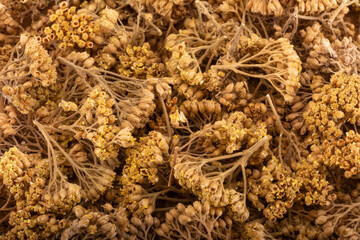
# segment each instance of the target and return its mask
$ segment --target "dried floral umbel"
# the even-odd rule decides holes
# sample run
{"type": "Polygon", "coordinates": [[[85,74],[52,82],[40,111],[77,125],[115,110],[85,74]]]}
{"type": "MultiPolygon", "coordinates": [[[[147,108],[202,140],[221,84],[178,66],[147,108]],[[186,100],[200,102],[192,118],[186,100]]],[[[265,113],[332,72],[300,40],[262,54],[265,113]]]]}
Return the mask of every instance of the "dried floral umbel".
{"type": "Polygon", "coordinates": [[[266,164],[255,180],[251,175],[249,178],[249,183],[250,191],[248,198],[258,210],[263,210],[264,216],[271,221],[276,221],[277,218],[282,218],[289,208],[293,206],[297,199],[303,180],[301,177],[295,175],[290,168],[280,163],[279,160],[274,157],[266,164]],[[263,197],[267,203],[266,206],[259,200],[263,197]]]}
{"type": "Polygon", "coordinates": [[[304,64],[305,68],[311,69],[316,72],[332,73],[335,72],[343,72],[349,74],[357,74],[358,68],[359,68],[357,59],[360,59],[360,53],[353,41],[351,36],[349,37],[339,38],[334,35],[326,36],[321,31],[324,27],[319,22],[315,22],[311,27],[308,27],[300,32],[304,40],[303,45],[309,52],[309,56],[304,64]]]}
{"type": "MultiPolygon", "coordinates": [[[[227,178],[231,178],[236,179],[236,175],[239,174],[238,169],[242,171],[243,177],[245,177],[245,167],[254,153],[258,152],[263,153],[262,149],[266,147],[269,139],[266,135],[266,130],[256,133],[252,136],[239,126],[238,134],[246,139],[253,139],[248,142],[249,148],[240,152],[230,155],[226,155],[210,158],[214,155],[211,152],[207,154],[207,146],[200,145],[188,152],[180,150],[173,158],[174,175],[182,187],[189,190],[200,198],[204,202],[208,202],[211,206],[218,207],[228,207],[231,216],[237,221],[245,221],[248,217],[248,211],[245,204],[246,188],[246,180],[244,183],[244,193],[237,192],[232,185],[228,186],[225,183],[227,178]],[[212,167],[217,165],[221,166],[220,160],[227,160],[235,158],[235,161],[224,163],[224,168],[219,168],[219,170],[208,172],[212,167]]],[[[222,139],[221,132],[216,129],[224,124],[220,121],[211,126],[205,127],[204,129],[194,133],[193,139],[190,138],[190,143],[196,139],[201,142],[201,137],[208,135],[213,131],[215,136],[220,137],[217,139],[222,139]]],[[[230,148],[226,148],[227,154],[241,149],[241,136],[239,140],[229,132],[229,140],[234,142],[234,146],[230,144],[230,148]],[[239,147],[235,143],[240,143],[239,147]]],[[[227,127],[223,125],[225,137],[227,127]]],[[[186,147],[189,143],[184,145],[181,149],[186,147]]],[[[242,120],[246,119],[244,114],[242,120]]],[[[216,147],[213,148],[217,151],[216,147]]]]}
{"type": "Polygon", "coordinates": [[[65,112],[77,112],[81,115],[70,125],[61,127],[60,129],[72,131],[77,139],[86,139],[91,141],[94,146],[94,152],[100,161],[107,161],[109,165],[117,165],[117,156],[120,147],[128,147],[132,146],[135,140],[131,134],[130,129],[126,128],[122,129],[115,124],[116,118],[113,112],[112,108],[115,103],[111,97],[103,91],[100,86],[95,86],[93,91],[90,92],[87,98],[80,108],[73,102],[67,102],[63,101],[59,104],[65,112]]]}
{"type": "Polygon", "coordinates": [[[242,226],[241,235],[242,238],[247,240],[248,239],[276,239],[271,236],[271,235],[265,228],[261,223],[255,220],[255,221],[250,222],[246,223],[242,226]]]}
{"type": "Polygon", "coordinates": [[[51,215],[58,214],[66,215],[76,203],[79,203],[81,198],[79,192],[80,187],[75,184],[68,184],[57,193],[53,197],[51,201],[47,201],[44,193],[49,175],[49,171],[48,164],[45,159],[41,159],[38,155],[28,155],[21,152],[14,146],[0,158],[1,179],[12,195],[16,203],[16,211],[10,212],[9,219],[9,223],[12,228],[5,234],[4,239],[13,239],[17,237],[21,239],[42,238],[46,238],[62,230],[61,221],[55,217],[51,217],[51,223],[47,223],[51,215]]]}
{"type": "Polygon", "coordinates": [[[172,239],[175,237],[189,239],[202,239],[203,235],[213,239],[230,239],[231,236],[230,231],[233,224],[231,219],[223,216],[223,208],[215,208],[209,205],[209,203],[202,204],[196,200],[192,205],[186,206],[179,204],[173,209],[166,213],[166,219],[165,223],[161,224],[161,227],[155,230],[157,234],[165,239],[172,239]],[[198,234],[200,232],[203,234],[198,234]]]}
{"type": "Polygon", "coordinates": [[[343,134],[341,128],[344,123],[349,122],[352,124],[358,124],[358,100],[357,85],[359,81],[359,75],[353,75],[351,76],[340,73],[332,76],[330,83],[323,86],[321,92],[313,94],[313,101],[308,103],[308,110],[303,114],[307,127],[311,134],[308,138],[310,142],[319,144],[319,140],[331,140],[340,138],[343,134]]]}
{"type": "Polygon", "coordinates": [[[22,34],[20,43],[15,48],[19,47],[23,52],[17,52],[17,58],[13,60],[13,63],[9,62],[2,70],[1,85],[3,94],[11,99],[14,105],[21,113],[26,114],[30,112],[35,111],[47,103],[49,104],[51,100],[55,101],[59,90],[59,85],[56,84],[57,72],[55,65],[49,54],[35,37],[28,38],[27,34],[22,34]]]}
{"type": "Polygon", "coordinates": [[[17,114],[16,113],[15,107],[11,106],[6,106],[5,108],[5,102],[3,98],[1,96],[0,98],[0,109],[3,109],[1,110],[0,111],[0,126],[1,124],[0,131],[0,136],[4,138],[6,138],[11,135],[15,135],[17,132],[14,125],[15,125],[16,121],[17,114]]]}
{"type": "Polygon", "coordinates": [[[271,15],[280,16],[284,13],[284,9],[281,3],[282,2],[278,0],[270,1],[265,1],[261,0],[259,1],[253,0],[251,0],[247,2],[246,9],[252,11],[250,12],[259,13],[263,15],[271,15]]]}
{"type": "Polygon", "coordinates": [[[41,133],[48,146],[50,175],[49,183],[47,186],[47,190],[50,195],[50,202],[51,200],[51,194],[54,190],[56,192],[63,188],[63,186],[68,184],[68,177],[60,168],[59,164],[65,162],[69,164],[74,173],[78,178],[79,184],[82,188],[81,194],[88,200],[94,201],[104,194],[106,190],[110,187],[115,176],[115,174],[106,164],[105,166],[98,164],[84,162],[80,159],[70,155],[71,151],[61,146],[57,140],[55,135],[50,134],[51,131],[44,125],[36,121],[34,123],[41,133]]]}
{"type": "Polygon", "coordinates": [[[84,208],[80,205],[78,205],[73,208],[73,212],[76,218],[66,223],[67,227],[65,231],[61,235],[61,239],[64,240],[71,239],[75,237],[79,237],[88,234],[95,236],[99,238],[104,237],[107,239],[116,239],[117,233],[117,229],[113,221],[115,217],[111,215],[104,214],[101,212],[92,211],[84,208]]]}
{"type": "Polygon", "coordinates": [[[346,203],[334,204],[330,209],[322,210],[318,210],[316,213],[316,217],[315,223],[320,226],[322,231],[325,236],[329,237],[333,235],[334,233],[342,239],[355,239],[359,237],[359,223],[358,225],[359,220],[358,216],[359,208],[359,202],[357,201],[353,203],[346,203]],[[349,224],[345,224],[345,222],[349,222],[349,224]]]}
{"type": "Polygon", "coordinates": [[[300,59],[287,39],[283,38],[275,40],[262,39],[252,33],[250,37],[240,36],[239,41],[238,48],[234,54],[234,59],[221,59],[221,65],[214,66],[214,69],[221,70],[230,70],[242,75],[263,79],[269,81],[272,86],[283,95],[286,102],[291,102],[297,91],[300,86],[299,78],[300,80],[301,64],[300,59]],[[248,68],[258,68],[264,72],[264,74],[258,74],[245,71],[248,68]],[[245,54],[249,52],[253,55],[245,54]]]}
{"type": "MultiPolygon", "coordinates": [[[[39,23],[39,19],[46,17],[43,11],[50,6],[54,5],[54,1],[38,0],[17,0],[13,1],[1,0],[0,3],[5,5],[7,9],[8,14],[15,20],[16,20],[17,24],[22,26],[26,25],[26,21],[28,20],[32,23],[39,23]]],[[[33,29],[37,30],[36,25],[38,24],[34,24],[33,29]]]]}
{"type": "Polygon", "coordinates": [[[257,0],[252,0],[247,2],[246,9],[254,13],[258,13],[265,16],[269,15],[273,15],[278,17],[283,15],[292,8],[296,7],[301,14],[308,15],[314,15],[333,10],[339,7],[341,1],[331,0],[330,1],[324,0],[317,0],[313,1],[309,0],[285,1],[274,0],[270,1],[264,0],[255,1],[257,0]]]}
{"type": "Polygon", "coordinates": [[[126,153],[128,157],[126,160],[126,164],[123,169],[121,181],[123,185],[127,185],[131,183],[145,184],[156,184],[159,180],[158,172],[161,165],[165,165],[167,159],[163,159],[165,154],[166,156],[169,148],[166,138],[159,132],[151,131],[148,137],[141,138],[139,143],[133,148],[128,149],[126,153]]]}
{"type": "Polygon", "coordinates": [[[133,47],[129,45],[126,47],[125,52],[120,52],[117,56],[121,63],[115,67],[120,74],[129,77],[133,77],[143,79],[153,77],[159,77],[164,76],[166,71],[164,66],[159,60],[154,53],[150,50],[150,46],[147,42],[141,46],[135,46],[133,47]]]}
{"type": "Polygon", "coordinates": [[[0,37],[1,41],[5,41],[6,35],[12,35],[17,33],[19,29],[20,26],[18,22],[15,20],[13,18],[9,12],[8,7],[1,2],[0,3],[0,23],[1,21],[0,28],[0,37]]]}
{"type": "Polygon", "coordinates": [[[95,37],[99,27],[93,19],[93,15],[84,13],[78,13],[75,6],[69,7],[67,2],[64,1],[59,4],[59,8],[52,14],[49,17],[50,22],[52,22],[51,26],[44,29],[45,37],[41,40],[46,43],[55,40],[60,41],[58,48],[63,49],[69,47],[71,48],[76,46],[80,48],[93,48],[93,40],[95,37]]]}
{"type": "Polygon", "coordinates": [[[317,164],[326,166],[333,170],[341,169],[345,173],[343,173],[346,178],[350,178],[358,174],[360,170],[360,164],[358,160],[358,147],[360,138],[358,134],[351,130],[351,131],[345,133],[344,137],[337,140],[330,141],[325,139],[321,145],[316,145],[310,146],[313,150],[308,158],[315,162],[317,164]]]}

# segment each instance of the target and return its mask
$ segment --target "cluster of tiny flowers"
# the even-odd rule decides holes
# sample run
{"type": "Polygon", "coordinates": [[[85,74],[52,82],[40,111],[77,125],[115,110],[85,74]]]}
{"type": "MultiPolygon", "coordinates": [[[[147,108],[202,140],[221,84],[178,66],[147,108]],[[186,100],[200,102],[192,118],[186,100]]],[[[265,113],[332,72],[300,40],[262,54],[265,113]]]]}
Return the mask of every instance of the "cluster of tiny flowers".
{"type": "Polygon", "coordinates": [[[98,27],[91,14],[81,13],[76,13],[76,6],[68,7],[68,3],[64,1],[59,4],[59,9],[54,13],[50,15],[49,19],[52,24],[51,26],[44,29],[44,32],[46,36],[43,40],[43,42],[48,42],[53,40],[60,41],[59,48],[64,49],[68,47],[72,48],[76,46],[80,48],[92,48],[93,44],[92,40],[94,39],[95,35],[98,30],[98,27]]]}
{"type": "Polygon", "coordinates": [[[221,117],[222,109],[221,110],[221,105],[218,101],[214,100],[204,100],[204,99],[200,101],[196,100],[185,100],[179,107],[180,112],[186,117],[192,120],[199,119],[203,117],[207,117],[211,118],[218,119],[221,117]]]}
{"type": "Polygon", "coordinates": [[[0,70],[6,65],[10,58],[12,49],[12,45],[8,44],[4,44],[4,45],[0,47],[0,70]]]}
{"type": "Polygon", "coordinates": [[[7,6],[2,3],[0,3],[0,39],[4,37],[5,35],[1,33],[4,33],[13,34],[17,32],[17,28],[19,27],[19,23],[13,19],[13,18],[9,13],[7,6]]]}
{"type": "MultiPolygon", "coordinates": [[[[357,59],[360,59],[360,52],[352,39],[353,34],[349,33],[350,37],[344,37],[343,39],[339,39],[333,35],[329,37],[325,37],[321,31],[323,27],[319,22],[315,22],[310,28],[310,26],[300,32],[304,40],[303,45],[309,52],[309,55],[303,65],[306,69],[311,69],[317,73],[322,73],[343,72],[352,75],[355,69],[359,67],[357,59]]],[[[350,32],[354,30],[348,29],[346,30],[350,32]]]]}
{"type": "MultiPolygon", "coordinates": [[[[115,124],[116,118],[113,112],[112,108],[115,103],[113,99],[102,90],[100,86],[96,86],[89,94],[88,97],[78,111],[82,116],[77,127],[78,133],[83,138],[91,141],[95,147],[94,152],[101,161],[112,159],[116,159],[120,147],[131,147],[135,140],[127,129],[122,129],[115,124]],[[93,128],[94,124],[98,127],[93,128]]],[[[75,103],[67,102],[63,102],[59,105],[66,111],[77,111],[77,107],[75,103]]]]}
{"type": "Polygon", "coordinates": [[[308,129],[311,134],[312,142],[316,143],[319,139],[328,140],[336,139],[342,136],[343,132],[340,128],[342,123],[347,121],[353,124],[358,123],[359,105],[359,99],[358,92],[360,81],[360,77],[356,75],[349,76],[349,75],[338,73],[331,78],[330,83],[323,86],[320,93],[315,93],[312,98],[314,100],[308,103],[308,110],[303,114],[308,129]]]}
{"type": "Polygon", "coordinates": [[[155,9],[156,13],[162,15],[166,20],[175,22],[178,21],[183,18],[186,13],[190,10],[192,6],[191,3],[195,1],[193,0],[181,0],[177,1],[161,0],[155,0],[152,7],[155,9]]]}
{"type": "Polygon", "coordinates": [[[260,13],[260,14],[265,16],[270,15],[280,16],[283,15],[284,11],[284,9],[281,3],[282,1],[276,0],[270,1],[262,0],[258,1],[254,0],[249,0],[246,5],[246,9],[254,13],[260,13]]]}
{"type": "Polygon", "coordinates": [[[299,11],[308,15],[313,15],[321,13],[325,11],[329,11],[335,9],[339,6],[339,1],[335,0],[317,0],[313,1],[309,0],[298,0],[298,5],[299,11]]]}
{"type": "Polygon", "coordinates": [[[56,107],[56,102],[58,101],[60,89],[61,86],[57,84],[52,85],[48,87],[43,87],[37,80],[31,80],[21,84],[14,86],[7,85],[2,88],[3,93],[10,97],[13,104],[22,114],[27,114],[31,112],[35,112],[40,117],[44,117],[48,116],[51,111],[56,107]]]}
{"type": "Polygon", "coordinates": [[[6,153],[4,153],[0,159],[0,166],[1,178],[4,184],[5,185],[10,188],[12,186],[17,182],[16,180],[24,175],[24,170],[25,170],[31,166],[31,162],[29,160],[27,156],[18,149],[15,147],[9,149],[6,153]]]}
{"type": "Polygon", "coordinates": [[[164,158],[164,154],[168,152],[169,147],[166,138],[160,133],[155,131],[151,131],[148,136],[140,139],[139,143],[136,143],[134,147],[126,150],[127,159],[126,160],[126,164],[123,169],[122,174],[121,181],[123,185],[136,184],[145,184],[150,183],[154,184],[158,182],[159,178],[158,173],[159,166],[164,165],[166,161],[164,158]]]}
{"type": "Polygon", "coordinates": [[[230,237],[229,232],[233,224],[231,219],[223,216],[223,208],[215,208],[206,203],[203,204],[197,201],[191,205],[185,206],[181,203],[166,213],[166,218],[165,223],[161,224],[161,226],[155,230],[158,235],[166,238],[171,239],[171,236],[178,235],[182,235],[186,234],[190,239],[199,239],[197,233],[201,232],[215,239],[226,237],[230,237]]]}
{"type": "Polygon", "coordinates": [[[61,240],[67,240],[72,239],[75,237],[79,237],[88,234],[93,236],[97,235],[99,237],[105,237],[110,240],[115,240],[117,235],[116,226],[111,220],[109,216],[101,213],[101,212],[92,211],[81,206],[82,205],[76,205],[72,210],[76,218],[76,219],[72,220],[67,223],[67,227],[65,231],[61,235],[61,240]]]}
{"type": "Polygon", "coordinates": [[[243,225],[241,229],[241,238],[245,240],[262,239],[266,239],[270,236],[266,232],[264,225],[259,222],[255,221],[251,221],[253,222],[248,222],[243,225]]]}
{"type": "Polygon", "coordinates": [[[331,192],[334,190],[334,186],[333,186],[327,181],[326,176],[321,170],[322,170],[316,162],[312,162],[311,156],[310,154],[307,160],[303,160],[299,162],[292,167],[295,172],[297,177],[301,177],[302,181],[301,191],[298,198],[302,199],[307,206],[312,205],[329,206],[332,202],[336,200],[336,196],[331,192]]]}
{"type": "Polygon", "coordinates": [[[16,211],[11,212],[9,218],[9,223],[12,229],[5,234],[3,239],[41,239],[46,238],[59,231],[64,227],[62,220],[57,220],[54,216],[50,219],[49,215],[60,214],[65,215],[71,210],[73,206],[81,201],[80,188],[78,185],[68,183],[60,190],[52,196],[45,192],[46,183],[49,176],[48,163],[38,155],[29,155],[22,153],[18,148],[14,147],[8,150],[0,159],[1,178],[8,189],[13,196],[16,202],[16,211]]]}
{"type": "MultiPolygon", "coordinates": [[[[5,138],[11,135],[15,135],[17,132],[15,128],[14,129],[14,125],[16,121],[17,116],[15,107],[11,106],[6,106],[3,111],[0,111],[0,137],[4,137],[5,138]]],[[[2,101],[1,99],[0,97],[0,101],[2,101]]],[[[1,104],[0,102],[0,106],[1,108],[1,104]]]]}
{"type": "Polygon", "coordinates": [[[57,76],[57,72],[52,60],[48,53],[36,38],[32,37],[28,41],[25,46],[24,54],[29,58],[29,64],[30,73],[35,77],[41,79],[41,86],[47,87],[55,83],[57,76]]]}
{"type": "Polygon", "coordinates": [[[62,185],[58,191],[53,194],[47,193],[43,194],[42,199],[48,205],[51,212],[64,215],[68,213],[73,207],[81,201],[81,194],[80,192],[81,188],[79,185],[66,182],[66,183],[62,184],[62,185]]]}
{"type": "Polygon", "coordinates": [[[319,164],[323,164],[328,167],[332,169],[336,168],[343,169],[345,178],[349,178],[356,175],[360,172],[359,152],[360,140],[360,136],[351,129],[343,138],[336,140],[331,141],[327,140],[324,140],[321,145],[313,145],[312,147],[313,151],[309,157],[315,160],[319,164]]]}
{"type": "Polygon", "coordinates": [[[171,46],[171,35],[170,37],[170,41],[168,37],[168,42],[167,47],[172,53],[171,57],[168,62],[167,66],[171,74],[176,77],[175,82],[184,82],[190,85],[200,85],[204,82],[202,73],[198,67],[195,59],[186,51],[186,46],[184,42],[174,46],[171,46]]]}
{"type": "Polygon", "coordinates": [[[281,38],[275,40],[262,38],[251,32],[248,37],[246,35],[239,37],[239,43],[237,46],[236,55],[232,58],[229,59],[224,56],[221,60],[223,66],[219,66],[218,68],[224,70],[224,69],[236,72],[241,72],[247,65],[246,63],[249,53],[257,57],[252,58],[253,66],[257,68],[257,63],[259,69],[264,72],[263,78],[269,81],[274,88],[282,94],[286,102],[291,102],[295,96],[300,86],[301,61],[289,39],[281,38]]]}
{"type": "Polygon", "coordinates": [[[131,129],[144,127],[146,123],[149,119],[152,114],[153,114],[156,107],[154,103],[155,96],[151,90],[144,89],[139,90],[140,98],[138,102],[134,102],[128,99],[126,99],[118,103],[118,105],[122,111],[123,120],[121,123],[121,128],[127,128],[131,129]]]}
{"type": "Polygon", "coordinates": [[[166,70],[164,65],[161,63],[159,63],[159,60],[152,50],[150,50],[150,45],[147,43],[145,43],[141,46],[134,46],[128,45],[125,50],[125,52],[120,52],[117,56],[120,62],[120,64],[116,66],[118,73],[125,76],[138,78],[143,79],[150,77],[160,77],[164,75],[166,70]]]}
{"type": "Polygon", "coordinates": [[[39,110],[41,112],[38,116],[43,117],[47,115],[44,111],[47,113],[54,109],[55,102],[57,101],[60,86],[56,83],[57,75],[57,70],[49,54],[36,38],[25,35],[21,35],[21,42],[24,47],[23,61],[9,65],[7,76],[9,78],[16,77],[20,79],[15,84],[10,83],[3,85],[2,90],[5,95],[10,98],[13,104],[21,113],[26,114],[39,110]],[[11,71],[10,69],[17,68],[17,67],[21,68],[21,71],[11,71]],[[34,78],[25,77],[30,73],[34,78]],[[30,69],[27,72],[26,69],[30,69]]]}
{"type": "Polygon", "coordinates": [[[249,181],[250,188],[251,190],[248,195],[248,198],[257,209],[263,210],[264,216],[268,218],[271,221],[276,221],[277,218],[282,218],[289,208],[291,208],[297,199],[300,188],[303,182],[301,178],[293,173],[290,168],[280,162],[277,158],[273,157],[262,170],[261,172],[255,172],[250,176],[249,181]],[[260,200],[262,199],[266,200],[266,207],[260,200]]]}
{"type": "Polygon", "coordinates": [[[284,238],[291,238],[292,236],[296,236],[301,239],[301,238],[308,239],[328,239],[328,237],[332,235],[327,232],[324,234],[318,225],[314,224],[313,219],[309,219],[299,214],[299,215],[295,214],[292,218],[285,218],[279,222],[279,224],[270,223],[268,222],[264,224],[267,231],[276,232],[281,233],[284,238]]]}
{"type": "Polygon", "coordinates": [[[247,2],[246,9],[254,13],[258,13],[264,16],[273,15],[278,17],[284,15],[286,11],[296,6],[298,9],[298,11],[306,15],[314,15],[319,14],[325,11],[329,11],[335,9],[339,6],[339,1],[333,0],[307,0],[287,1],[275,0],[269,1],[265,0],[255,1],[257,0],[252,0],[247,2]]]}
{"type": "Polygon", "coordinates": [[[243,221],[247,219],[249,215],[248,211],[245,205],[244,198],[245,196],[233,189],[224,188],[223,184],[220,179],[209,179],[205,177],[201,170],[198,166],[188,166],[187,161],[188,156],[184,156],[183,158],[179,159],[179,161],[184,161],[184,163],[179,163],[174,166],[174,176],[178,181],[180,185],[186,189],[189,189],[194,194],[200,197],[203,202],[208,202],[211,206],[218,207],[224,207],[229,206],[233,215],[233,218],[239,221],[243,221]]]}
{"type": "Polygon", "coordinates": [[[197,143],[205,152],[211,156],[216,156],[220,155],[224,153],[230,154],[236,151],[240,150],[244,148],[250,147],[263,137],[267,135],[266,127],[264,123],[256,124],[253,122],[251,118],[247,118],[244,113],[239,111],[231,113],[228,117],[214,123],[211,127],[211,134],[200,137],[197,143]]]}

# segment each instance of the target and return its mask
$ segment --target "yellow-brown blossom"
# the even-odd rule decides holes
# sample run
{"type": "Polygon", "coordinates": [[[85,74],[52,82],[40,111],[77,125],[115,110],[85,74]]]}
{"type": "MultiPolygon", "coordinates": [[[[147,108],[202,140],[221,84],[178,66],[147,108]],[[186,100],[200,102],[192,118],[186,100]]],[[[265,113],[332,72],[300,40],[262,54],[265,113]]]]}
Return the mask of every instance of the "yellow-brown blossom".
{"type": "Polygon", "coordinates": [[[145,184],[149,183],[153,184],[157,183],[159,179],[158,172],[160,166],[165,164],[167,160],[163,158],[165,158],[169,148],[166,138],[160,133],[155,131],[151,131],[148,136],[140,139],[139,143],[136,143],[134,148],[127,149],[126,153],[127,155],[126,164],[124,167],[122,174],[121,181],[123,185],[132,184],[145,184]]]}
{"type": "Polygon", "coordinates": [[[254,177],[250,175],[249,183],[250,191],[248,198],[258,210],[262,210],[265,217],[272,221],[276,221],[277,218],[282,218],[288,209],[292,207],[298,198],[299,191],[303,183],[303,179],[295,174],[288,166],[282,163],[276,158],[272,157],[263,168],[259,174],[254,177]],[[265,204],[260,201],[265,200],[265,204]]]}
{"type": "Polygon", "coordinates": [[[319,139],[330,140],[340,138],[343,134],[341,127],[344,123],[348,122],[352,124],[358,123],[358,118],[360,106],[359,105],[359,98],[358,94],[359,90],[360,78],[358,75],[354,75],[350,76],[342,73],[337,74],[332,76],[329,84],[324,85],[319,93],[315,93],[312,97],[313,101],[309,102],[307,111],[303,114],[307,127],[310,132],[309,139],[313,142],[318,143],[319,139]]]}
{"type": "Polygon", "coordinates": [[[41,41],[46,42],[56,40],[60,42],[58,46],[60,49],[64,49],[68,47],[72,48],[76,46],[80,48],[92,48],[94,44],[93,40],[98,30],[98,27],[91,14],[82,13],[78,13],[75,6],[69,7],[67,2],[64,1],[59,4],[59,8],[54,13],[50,15],[49,19],[52,23],[50,27],[46,27],[44,30],[46,37],[41,41]]]}

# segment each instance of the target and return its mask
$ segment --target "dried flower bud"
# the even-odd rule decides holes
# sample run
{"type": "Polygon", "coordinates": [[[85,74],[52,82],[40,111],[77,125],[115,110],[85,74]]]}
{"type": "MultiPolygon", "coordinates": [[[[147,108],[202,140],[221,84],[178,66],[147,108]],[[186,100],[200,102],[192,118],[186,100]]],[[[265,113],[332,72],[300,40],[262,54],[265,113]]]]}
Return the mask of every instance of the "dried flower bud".
{"type": "Polygon", "coordinates": [[[323,216],[319,216],[316,220],[316,224],[318,225],[321,225],[325,223],[327,221],[328,217],[325,215],[321,215],[323,216]]]}

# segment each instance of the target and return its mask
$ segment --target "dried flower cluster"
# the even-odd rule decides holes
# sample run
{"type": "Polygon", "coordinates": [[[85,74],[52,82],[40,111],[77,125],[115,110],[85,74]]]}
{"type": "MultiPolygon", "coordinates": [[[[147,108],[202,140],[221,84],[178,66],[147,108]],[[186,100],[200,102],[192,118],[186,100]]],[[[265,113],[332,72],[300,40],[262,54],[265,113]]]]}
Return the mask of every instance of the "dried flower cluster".
{"type": "Polygon", "coordinates": [[[96,33],[99,27],[93,19],[93,17],[91,14],[81,13],[76,13],[76,7],[74,6],[68,8],[67,3],[63,2],[58,6],[61,7],[49,16],[49,21],[53,23],[50,27],[45,27],[44,32],[46,35],[41,41],[45,43],[55,40],[61,41],[58,46],[61,50],[67,47],[72,47],[77,46],[80,48],[92,48],[94,43],[90,40],[94,39],[96,33]]]}
{"type": "Polygon", "coordinates": [[[197,201],[186,207],[181,203],[166,213],[166,221],[156,231],[158,235],[167,239],[173,239],[174,237],[188,239],[202,239],[201,235],[208,236],[214,239],[229,239],[231,236],[232,220],[222,216],[223,212],[222,208],[214,208],[207,204],[202,204],[197,201]],[[203,234],[199,234],[200,231],[203,234]]]}
{"type": "Polygon", "coordinates": [[[343,131],[341,129],[342,125],[348,122],[352,124],[359,124],[358,115],[359,117],[359,103],[358,90],[360,81],[360,77],[357,75],[348,76],[350,75],[340,74],[333,75],[329,83],[324,85],[318,93],[314,93],[312,97],[313,101],[310,101],[308,105],[308,110],[304,113],[304,117],[307,128],[311,135],[309,136],[312,142],[318,142],[319,139],[323,140],[328,139],[328,140],[337,139],[343,135],[343,131]]]}
{"type": "Polygon", "coordinates": [[[108,239],[113,240],[218,239],[279,239],[360,240],[360,136],[357,130],[360,124],[360,0],[223,0],[48,0],[0,0],[0,240],[53,239],[108,239]]]}

